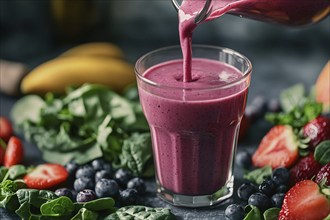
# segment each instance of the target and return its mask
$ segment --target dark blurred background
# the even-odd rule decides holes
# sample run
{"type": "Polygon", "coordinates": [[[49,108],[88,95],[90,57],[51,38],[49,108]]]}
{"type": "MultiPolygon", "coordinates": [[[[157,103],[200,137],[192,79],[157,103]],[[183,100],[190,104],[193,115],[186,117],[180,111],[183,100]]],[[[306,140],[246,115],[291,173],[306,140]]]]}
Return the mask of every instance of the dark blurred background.
{"type": "MultiPolygon", "coordinates": [[[[108,41],[118,44],[126,53],[128,58],[132,63],[141,55],[153,49],[164,46],[178,44],[178,24],[177,13],[170,0],[50,0],[0,0],[0,59],[22,62],[31,68],[47,60],[56,56],[67,49],[81,43],[97,41],[108,41]]],[[[302,82],[308,87],[314,83],[318,75],[330,56],[330,17],[319,23],[302,28],[293,28],[246,19],[230,15],[226,15],[218,19],[201,26],[195,31],[194,43],[209,44],[231,48],[244,54],[251,59],[254,69],[250,96],[261,94],[267,97],[277,97],[281,90],[295,83],[302,82]]]]}

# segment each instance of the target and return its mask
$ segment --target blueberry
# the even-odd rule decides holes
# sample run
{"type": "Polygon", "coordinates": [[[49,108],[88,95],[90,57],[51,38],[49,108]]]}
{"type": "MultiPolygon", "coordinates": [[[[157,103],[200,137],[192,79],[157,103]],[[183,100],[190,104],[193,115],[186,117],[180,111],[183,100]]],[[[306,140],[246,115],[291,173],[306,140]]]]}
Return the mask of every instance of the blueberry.
{"type": "Polygon", "coordinates": [[[66,188],[59,188],[61,189],[57,189],[55,192],[56,195],[60,197],[61,196],[65,196],[69,198],[73,201],[74,201],[74,197],[72,191],[70,189],[66,188]]]}
{"type": "Polygon", "coordinates": [[[237,165],[241,167],[246,169],[250,169],[252,165],[251,154],[249,152],[245,151],[239,151],[236,156],[236,160],[235,160],[237,165]]]}
{"type": "Polygon", "coordinates": [[[261,118],[264,114],[266,110],[266,104],[265,99],[261,96],[256,96],[252,101],[250,105],[246,106],[245,112],[246,116],[252,119],[253,121],[261,118]]]}
{"type": "Polygon", "coordinates": [[[111,177],[111,173],[107,172],[109,171],[103,170],[99,170],[101,171],[97,171],[95,175],[95,182],[97,182],[101,179],[103,178],[106,179],[110,179],[111,177]]]}
{"type": "Polygon", "coordinates": [[[274,194],[271,198],[272,203],[275,207],[280,208],[282,207],[283,202],[285,195],[284,193],[276,193],[278,194],[274,194]]]}
{"type": "Polygon", "coordinates": [[[286,185],[281,185],[276,188],[276,193],[286,193],[289,189],[290,188],[286,185]]]}
{"type": "Polygon", "coordinates": [[[112,175],[114,170],[113,169],[112,165],[109,163],[105,163],[103,166],[103,170],[106,170],[108,172],[112,175]]]}
{"type": "Polygon", "coordinates": [[[91,164],[93,168],[95,171],[99,171],[103,169],[103,164],[104,166],[105,162],[103,159],[96,159],[92,161],[91,164]]]}
{"type": "Polygon", "coordinates": [[[259,191],[262,193],[267,194],[265,195],[270,196],[274,194],[276,190],[276,185],[272,179],[267,179],[263,181],[259,186],[259,191]]]}
{"type": "Polygon", "coordinates": [[[65,167],[70,176],[74,177],[79,166],[76,162],[72,161],[68,162],[65,166],[65,167]]]}
{"type": "Polygon", "coordinates": [[[243,183],[238,189],[237,191],[238,197],[246,201],[247,201],[252,194],[257,192],[258,190],[258,188],[254,185],[251,183],[243,183]]]}
{"type": "Polygon", "coordinates": [[[119,193],[119,200],[122,205],[132,205],[136,203],[138,198],[138,192],[134,189],[126,189],[124,190],[119,193]]]}
{"type": "Polygon", "coordinates": [[[83,177],[87,177],[91,179],[94,179],[95,172],[92,166],[87,164],[84,165],[77,169],[76,174],[76,178],[79,178],[85,176],[83,177]]]}
{"type": "Polygon", "coordinates": [[[262,212],[271,207],[272,206],[271,199],[270,201],[269,197],[262,193],[258,192],[251,195],[248,200],[248,204],[251,205],[258,207],[262,212]]]}
{"type": "Polygon", "coordinates": [[[274,99],[274,98],[270,100],[267,103],[267,110],[268,112],[272,112],[274,113],[279,112],[281,111],[281,107],[280,103],[278,99],[274,99]]]}
{"type": "Polygon", "coordinates": [[[101,198],[104,197],[113,197],[118,194],[119,188],[119,187],[116,181],[108,179],[101,179],[96,183],[95,190],[97,196],[101,198]]]}
{"type": "Polygon", "coordinates": [[[145,183],[144,182],[141,178],[137,177],[136,177],[132,179],[127,183],[127,188],[136,189],[139,194],[141,195],[145,193],[146,189],[145,183]]]}
{"type": "Polygon", "coordinates": [[[77,194],[76,201],[79,202],[86,202],[91,201],[97,199],[97,197],[94,191],[89,189],[85,189],[81,191],[77,194]]]}
{"type": "Polygon", "coordinates": [[[121,168],[117,170],[114,176],[114,177],[118,184],[124,187],[126,187],[126,186],[128,182],[132,177],[132,174],[126,169],[121,168]]]}
{"type": "Polygon", "coordinates": [[[84,189],[94,189],[94,184],[93,180],[87,177],[83,177],[76,179],[74,182],[74,188],[76,192],[78,192],[84,189]]]}
{"type": "Polygon", "coordinates": [[[278,168],[274,170],[272,174],[272,178],[274,182],[277,186],[281,185],[285,185],[288,184],[290,176],[289,170],[283,167],[282,168],[278,168]]]}
{"type": "Polygon", "coordinates": [[[244,208],[241,206],[236,204],[232,204],[230,205],[226,208],[225,213],[226,220],[242,220],[244,218],[245,214],[244,208]]]}

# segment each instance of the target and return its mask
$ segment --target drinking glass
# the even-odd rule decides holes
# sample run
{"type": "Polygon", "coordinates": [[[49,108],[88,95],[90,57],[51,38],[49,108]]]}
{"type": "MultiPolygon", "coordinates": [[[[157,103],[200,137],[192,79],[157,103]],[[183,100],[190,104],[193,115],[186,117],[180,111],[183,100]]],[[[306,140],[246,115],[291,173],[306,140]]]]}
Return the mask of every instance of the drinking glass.
{"type": "MultiPolygon", "coordinates": [[[[140,58],[136,63],[135,68],[141,105],[149,125],[151,133],[158,196],[173,205],[191,207],[209,206],[219,203],[232,195],[234,178],[233,173],[234,158],[236,150],[240,123],[244,113],[252,68],[250,61],[245,56],[231,49],[204,45],[193,45],[193,59],[205,59],[213,62],[215,61],[234,68],[241,73],[238,77],[228,82],[209,84],[202,86],[191,87],[188,83],[180,83],[175,86],[156,82],[146,77],[145,73],[153,68],[163,64],[164,73],[161,77],[165,79],[170,72],[166,71],[166,62],[170,62],[182,59],[181,47],[177,46],[162,48],[148,53],[140,58]]],[[[219,67],[219,71],[211,74],[222,74],[223,70],[219,67]]],[[[193,70],[199,67],[193,65],[193,70]]]]}

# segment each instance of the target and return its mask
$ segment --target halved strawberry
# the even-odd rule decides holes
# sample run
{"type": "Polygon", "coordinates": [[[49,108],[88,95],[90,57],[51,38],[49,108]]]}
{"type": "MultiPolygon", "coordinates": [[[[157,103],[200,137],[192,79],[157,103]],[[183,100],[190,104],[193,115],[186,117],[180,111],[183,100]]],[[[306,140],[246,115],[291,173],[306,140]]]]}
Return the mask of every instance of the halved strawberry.
{"type": "Polygon", "coordinates": [[[330,163],[328,163],[322,167],[317,174],[315,180],[315,182],[320,183],[321,183],[323,179],[327,179],[326,180],[325,184],[329,186],[330,186],[330,163]]]}
{"type": "Polygon", "coordinates": [[[309,138],[310,139],[309,146],[313,149],[315,149],[318,144],[325,140],[330,140],[330,118],[320,116],[306,124],[303,128],[303,134],[304,136],[309,138]]]}
{"type": "Polygon", "coordinates": [[[8,141],[12,135],[13,134],[13,130],[12,126],[10,122],[7,118],[3,117],[0,117],[0,138],[4,140],[5,142],[9,142],[8,141]]]}
{"type": "Polygon", "coordinates": [[[252,158],[253,165],[259,167],[263,167],[267,165],[271,166],[273,169],[281,167],[291,167],[295,163],[299,156],[298,149],[299,142],[297,140],[293,131],[292,127],[288,126],[281,125],[277,125],[270,130],[264,137],[259,145],[258,149],[257,149],[252,158]]]}
{"type": "Polygon", "coordinates": [[[21,163],[22,159],[23,161],[24,151],[23,146],[21,140],[18,138],[14,136],[12,136],[9,140],[9,141],[5,150],[3,161],[4,166],[8,167],[21,163]]]}
{"type": "Polygon", "coordinates": [[[293,185],[296,183],[301,181],[304,180],[310,179],[318,173],[322,166],[322,165],[317,162],[314,157],[313,153],[310,153],[308,156],[300,158],[296,164],[290,169],[290,184],[293,185]]]}
{"type": "Polygon", "coordinates": [[[39,189],[47,189],[55,186],[59,184],[65,182],[68,177],[68,173],[66,169],[61,165],[57,164],[41,164],[43,165],[38,165],[33,171],[24,176],[24,181],[28,187],[28,188],[39,189]]]}
{"type": "Polygon", "coordinates": [[[329,199],[325,195],[321,193],[321,189],[318,184],[310,180],[305,180],[298,183],[294,186],[286,193],[281,210],[279,214],[279,220],[321,220],[328,216],[330,212],[330,203],[329,199]]]}

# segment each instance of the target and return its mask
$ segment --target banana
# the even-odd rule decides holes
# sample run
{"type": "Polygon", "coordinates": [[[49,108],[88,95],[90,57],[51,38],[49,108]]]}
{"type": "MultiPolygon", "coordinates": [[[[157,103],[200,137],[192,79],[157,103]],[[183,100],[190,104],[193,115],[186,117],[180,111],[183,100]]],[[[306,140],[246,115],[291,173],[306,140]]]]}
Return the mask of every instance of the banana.
{"type": "Polygon", "coordinates": [[[21,90],[24,94],[29,93],[44,94],[48,92],[63,93],[68,86],[79,86],[85,83],[93,83],[105,85],[119,92],[126,86],[136,81],[135,80],[134,70],[132,65],[125,61],[113,58],[103,57],[95,57],[71,56],[69,57],[63,57],[54,59],[40,65],[23,78],[21,85],[21,90]]]}
{"type": "Polygon", "coordinates": [[[117,46],[115,44],[102,42],[94,42],[90,43],[87,43],[79,45],[68,50],[62,54],[61,53],[60,57],[67,56],[99,56],[112,57],[122,59],[124,58],[124,52],[117,46]]]}

